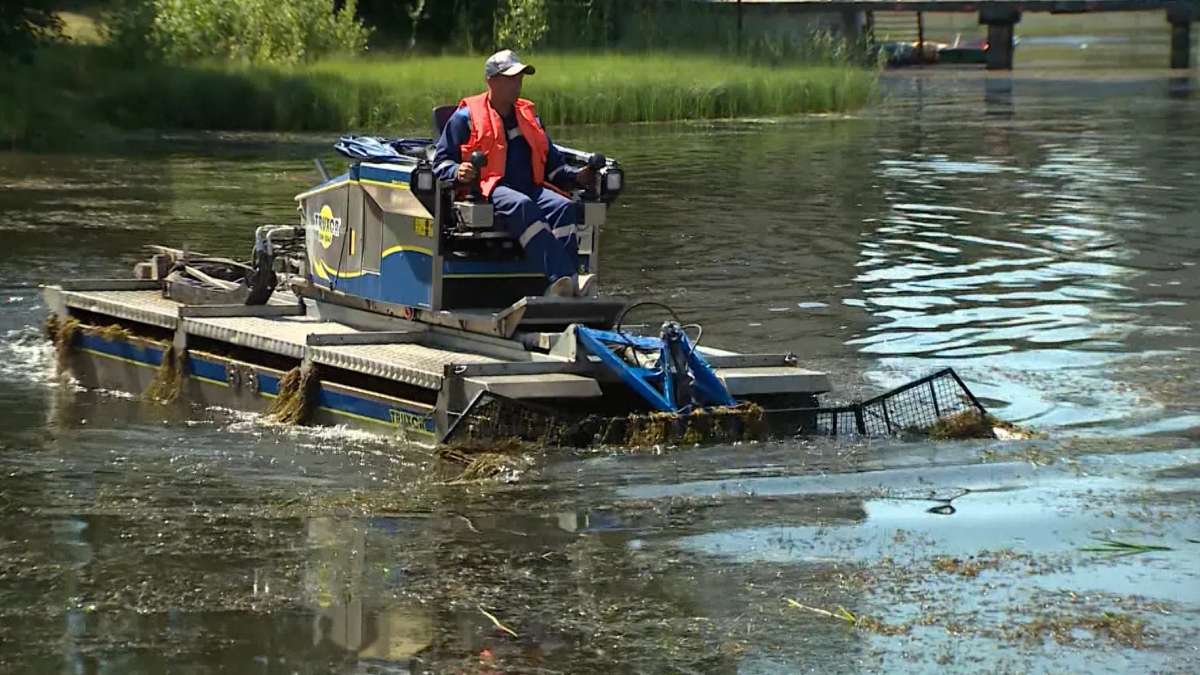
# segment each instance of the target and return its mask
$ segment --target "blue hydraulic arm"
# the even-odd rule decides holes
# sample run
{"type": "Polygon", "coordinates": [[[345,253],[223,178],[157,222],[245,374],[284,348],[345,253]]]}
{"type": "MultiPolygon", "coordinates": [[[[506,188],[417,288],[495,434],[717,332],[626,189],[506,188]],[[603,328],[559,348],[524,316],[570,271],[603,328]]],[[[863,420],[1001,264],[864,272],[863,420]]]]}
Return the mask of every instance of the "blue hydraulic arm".
{"type": "Polygon", "coordinates": [[[641,396],[657,410],[669,412],[687,413],[695,406],[735,406],[736,402],[725,386],[702,356],[694,349],[682,328],[677,323],[669,322],[664,325],[662,338],[649,338],[576,326],[576,337],[579,344],[589,353],[596,356],[627,385],[641,396]],[[627,362],[612,351],[611,346],[658,353],[657,364],[652,368],[644,368],[627,362]]]}
{"type": "Polygon", "coordinates": [[[608,348],[608,343],[626,345],[633,341],[653,341],[653,338],[639,338],[630,336],[630,340],[626,340],[624,336],[606,331],[601,331],[579,326],[576,330],[577,341],[589,353],[598,357],[602,363],[619,376],[622,381],[657,409],[663,411],[672,411],[673,407],[664,395],[650,383],[656,373],[629,365],[608,348]]]}

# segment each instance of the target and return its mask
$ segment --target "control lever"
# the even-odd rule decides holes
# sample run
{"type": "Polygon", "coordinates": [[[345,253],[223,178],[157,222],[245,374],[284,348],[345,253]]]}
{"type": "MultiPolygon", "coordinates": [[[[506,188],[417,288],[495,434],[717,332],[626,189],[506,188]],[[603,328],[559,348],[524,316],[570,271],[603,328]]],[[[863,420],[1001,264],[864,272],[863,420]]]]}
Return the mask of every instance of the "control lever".
{"type": "Polygon", "coordinates": [[[468,160],[475,169],[476,174],[474,184],[471,189],[470,197],[472,201],[482,201],[481,184],[482,171],[487,163],[487,156],[482,150],[476,150],[470,153],[468,160]]]}
{"type": "Polygon", "coordinates": [[[592,171],[592,179],[588,189],[592,196],[596,195],[599,191],[598,187],[600,178],[600,171],[606,166],[607,162],[606,157],[601,153],[597,152],[591,154],[587,161],[587,165],[592,171]]]}

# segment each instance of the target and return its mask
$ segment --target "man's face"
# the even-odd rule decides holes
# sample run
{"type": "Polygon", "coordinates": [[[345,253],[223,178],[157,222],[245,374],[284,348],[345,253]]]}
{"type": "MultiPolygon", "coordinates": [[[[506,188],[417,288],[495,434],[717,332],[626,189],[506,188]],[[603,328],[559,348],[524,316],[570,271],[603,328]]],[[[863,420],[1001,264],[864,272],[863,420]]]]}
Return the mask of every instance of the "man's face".
{"type": "Polygon", "coordinates": [[[524,73],[520,73],[511,76],[499,75],[493,76],[488,82],[491,89],[493,98],[498,101],[508,103],[514,102],[519,96],[521,90],[524,73]]]}

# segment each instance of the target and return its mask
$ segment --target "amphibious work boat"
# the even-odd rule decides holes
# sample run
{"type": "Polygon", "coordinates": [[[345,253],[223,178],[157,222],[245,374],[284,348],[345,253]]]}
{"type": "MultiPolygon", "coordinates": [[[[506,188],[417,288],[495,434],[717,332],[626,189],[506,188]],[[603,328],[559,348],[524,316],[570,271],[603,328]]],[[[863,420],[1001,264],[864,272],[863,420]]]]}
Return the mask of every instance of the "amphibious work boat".
{"type": "MultiPolygon", "coordinates": [[[[477,193],[436,179],[431,166],[433,138],[385,139],[344,135],[334,146],[348,161],[348,171],[332,177],[317,159],[320,183],[296,196],[300,224],[257,227],[251,259],[246,263],[160,246],[125,279],[76,280],[46,287],[47,333],[59,349],[59,361],[84,387],[139,391],[155,397],[264,412],[286,421],[352,426],[396,433],[412,441],[434,444],[458,437],[502,436],[574,445],[627,440],[639,420],[653,419],[667,430],[649,440],[785,435],[813,431],[870,431],[870,408],[818,409],[818,397],[831,389],[827,374],[803,368],[792,354],[739,354],[697,342],[678,318],[670,317],[647,335],[626,328],[625,316],[635,304],[616,297],[544,297],[548,282],[512,236],[493,226],[491,205],[477,193]]],[[[593,167],[594,182],[569,195],[576,205],[581,268],[599,274],[601,236],[607,210],[626,187],[619,161],[558,145],[569,164],[593,167]]],[[[964,409],[953,392],[946,391],[938,415],[964,409]]],[[[433,112],[435,137],[454,108],[440,106],[433,112]]],[[[936,408],[938,380],[927,380],[936,408]]],[[[475,152],[469,161],[483,167],[487,158],[475,152]]]]}

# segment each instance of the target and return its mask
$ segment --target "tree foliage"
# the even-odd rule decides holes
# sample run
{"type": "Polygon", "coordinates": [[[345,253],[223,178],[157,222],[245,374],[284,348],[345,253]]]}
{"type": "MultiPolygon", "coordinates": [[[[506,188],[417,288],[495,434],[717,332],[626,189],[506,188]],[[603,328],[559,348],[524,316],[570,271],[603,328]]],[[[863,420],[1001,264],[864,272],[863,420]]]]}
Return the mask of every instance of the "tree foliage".
{"type": "Polygon", "coordinates": [[[23,58],[29,55],[38,47],[47,42],[62,38],[63,24],[52,9],[50,0],[0,0],[0,58],[23,58]]]}
{"type": "Polygon", "coordinates": [[[549,30],[547,0],[503,0],[499,9],[498,21],[495,26],[495,43],[497,47],[523,51],[532,51],[542,42],[549,30]]]}
{"type": "Polygon", "coordinates": [[[187,62],[209,59],[252,64],[271,63],[291,64],[333,55],[358,53],[365,50],[371,29],[365,26],[356,14],[356,0],[342,0],[340,9],[334,7],[334,0],[123,0],[108,22],[109,43],[126,56],[171,62],[187,62]]]}

